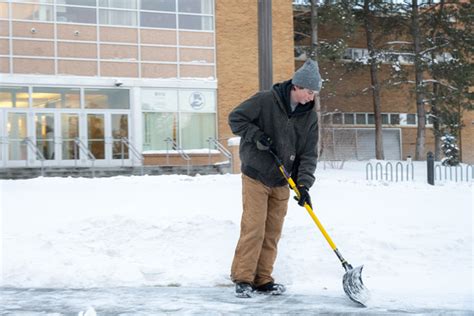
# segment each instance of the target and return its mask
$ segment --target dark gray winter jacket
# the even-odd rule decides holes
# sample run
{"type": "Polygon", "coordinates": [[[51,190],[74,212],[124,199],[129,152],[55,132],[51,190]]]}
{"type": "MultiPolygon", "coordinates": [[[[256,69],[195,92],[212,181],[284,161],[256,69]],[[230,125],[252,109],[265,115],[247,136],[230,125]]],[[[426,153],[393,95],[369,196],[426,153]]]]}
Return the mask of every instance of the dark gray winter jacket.
{"type": "Polygon", "coordinates": [[[229,124],[233,133],[241,137],[240,147],[241,169],[242,173],[261,182],[270,187],[286,185],[286,180],[281,174],[271,154],[267,151],[257,150],[256,141],[264,134],[268,135],[273,141],[273,148],[283,163],[287,171],[291,172],[292,177],[298,185],[312,186],[315,180],[314,175],[317,161],[318,122],[313,102],[297,106],[293,113],[290,108],[290,100],[291,80],[276,84],[268,91],[259,92],[235,108],[229,115],[229,124]]]}

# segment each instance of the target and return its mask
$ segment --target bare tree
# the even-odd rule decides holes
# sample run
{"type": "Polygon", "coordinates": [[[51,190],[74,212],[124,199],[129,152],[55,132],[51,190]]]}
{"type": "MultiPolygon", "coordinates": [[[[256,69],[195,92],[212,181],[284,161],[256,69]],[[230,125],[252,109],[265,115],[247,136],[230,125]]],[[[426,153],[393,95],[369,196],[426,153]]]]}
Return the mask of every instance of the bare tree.
{"type": "Polygon", "coordinates": [[[419,13],[418,0],[412,0],[411,9],[411,33],[413,40],[413,50],[415,58],[414,67],[415,65],[415,85],[416,105],[418,122],[417,129],[415,156],[415,160],[422,160],[423,158],[425,146],[425,137],[426,115],[424,104],[424,97],[423,74],[422,60],[421,37],[419,21],[419,13]]]}
{"type": "Polygon", "coordinates": [[[380,85],[378,77],[377,62],[377,54],[374,43],[373,32],[373,22],[372,20],[373,16],[369,5],[374,1],[364,0],[363,13],[364,25],[366,36],[368,50],[370,58],[370,65],[371,85],[375,122],[375,139],[376,159],[384,160],[382,125],[381,103],[380,94],[380,85]]]}

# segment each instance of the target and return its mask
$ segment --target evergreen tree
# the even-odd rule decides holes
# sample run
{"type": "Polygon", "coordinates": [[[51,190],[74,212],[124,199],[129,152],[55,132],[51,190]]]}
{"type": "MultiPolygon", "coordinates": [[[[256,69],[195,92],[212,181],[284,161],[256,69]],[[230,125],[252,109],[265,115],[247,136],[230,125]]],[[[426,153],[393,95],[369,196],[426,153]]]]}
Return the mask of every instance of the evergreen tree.
{"type": "Polygon", "coordinates": [[[455,166],[459,165],[460,162],[459,157],[459,149],[457,145],[456,137],[448,133],[445,134],[445,135],[441,137],[442,143],[442,149],[445,156],[446,157],[442,159],[442,165],[449,166],[455,166]]]}

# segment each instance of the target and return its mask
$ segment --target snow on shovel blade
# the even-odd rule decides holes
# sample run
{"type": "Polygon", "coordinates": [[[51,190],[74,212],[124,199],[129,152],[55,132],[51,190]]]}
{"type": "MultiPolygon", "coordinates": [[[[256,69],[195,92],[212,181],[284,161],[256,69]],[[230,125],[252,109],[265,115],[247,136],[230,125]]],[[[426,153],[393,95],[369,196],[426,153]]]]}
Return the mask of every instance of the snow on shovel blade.
{"type": "Polygon", "coordinates": [[[370,294],[368,290],[364,285],[361,276],[363,266],[358,267],[347,270],[343,277],[343,288],[345,292],[349,297],[353,301],[362,305],[365,306],[370,297],[370,294]]]}

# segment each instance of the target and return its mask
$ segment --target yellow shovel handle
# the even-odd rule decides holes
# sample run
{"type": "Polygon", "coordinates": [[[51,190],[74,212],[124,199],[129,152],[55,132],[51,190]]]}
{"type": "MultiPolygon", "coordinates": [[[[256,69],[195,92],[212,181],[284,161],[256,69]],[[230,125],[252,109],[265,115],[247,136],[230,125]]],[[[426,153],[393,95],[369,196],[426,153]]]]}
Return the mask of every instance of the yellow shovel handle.
{"type": "MultiPolygon", "coordinates": [[[[332,250],[336,251],[337,247],[336,246],[319,220],[316,216],[311,206],[307,203],[305,203],[304,206],[307,211],[329,244],[332,249],[332,250]]],[[[285,177],[290,186],[290,187],[296,194],[298,198],[300,197],[300,193],[295,183],[291,177],[287,175],[283,165],[280,165],[279,168],[282,173],[285,177]]]]}

